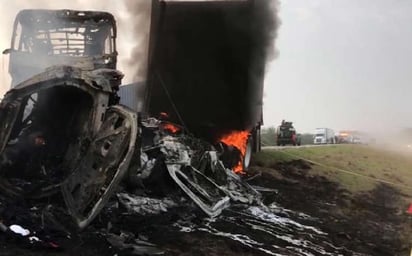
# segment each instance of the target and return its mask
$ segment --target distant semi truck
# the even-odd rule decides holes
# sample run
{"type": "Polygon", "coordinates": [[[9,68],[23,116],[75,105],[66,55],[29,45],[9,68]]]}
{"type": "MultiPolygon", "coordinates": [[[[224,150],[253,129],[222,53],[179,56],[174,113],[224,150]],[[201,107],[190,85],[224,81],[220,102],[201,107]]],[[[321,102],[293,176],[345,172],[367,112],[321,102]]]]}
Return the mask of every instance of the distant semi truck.
{"type": "Polygon", "coordinates": [[[375,143],[375,139],[369,134],[361,131],[351,130],[346,130],[344,131],[340,131],[337,137],[337,143],[341,143],[360,144],[367,144],[371,143],[373,144],[375,143]]]}
{"type": "Polygon", "coordinates": [[[300,146],[301,144],[301,138],[300,134],[297,134],[292,122],[288,122],[282,121],[281,125],[277,127],[276,136],[277,146],[284,146],[290,144],[296,146],[300,146]]]}
{"type": "Polygon", "coordinates": [[[326,128],[316,128],[314,138],[314,144],[335,144],[336,142],[335,133],[332,129],[326,128]]]}

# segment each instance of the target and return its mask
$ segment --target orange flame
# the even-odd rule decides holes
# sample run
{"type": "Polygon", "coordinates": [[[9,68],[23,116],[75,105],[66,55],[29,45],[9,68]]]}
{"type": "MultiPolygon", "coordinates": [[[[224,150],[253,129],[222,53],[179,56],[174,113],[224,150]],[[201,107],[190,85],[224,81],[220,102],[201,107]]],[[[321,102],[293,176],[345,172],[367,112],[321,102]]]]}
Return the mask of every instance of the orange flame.
{"type": "Polygon", "coordinates": [[[247,146],[247,141],[250,133],[247,131],[234,131],[224,136],[219,140],[227,145],[235,147],[241,152],[241,158],[238,163],[233,169],[235,173],[244,173],[243,166],[243,159],[245,155],[247,146]]]}
{"type": "Polygon", "coordinates": [[[162,125],[163,129],[169,132],[174,134],[180,131],[181,129],[181,128],[171,123],[163,123],[162,125]]]}

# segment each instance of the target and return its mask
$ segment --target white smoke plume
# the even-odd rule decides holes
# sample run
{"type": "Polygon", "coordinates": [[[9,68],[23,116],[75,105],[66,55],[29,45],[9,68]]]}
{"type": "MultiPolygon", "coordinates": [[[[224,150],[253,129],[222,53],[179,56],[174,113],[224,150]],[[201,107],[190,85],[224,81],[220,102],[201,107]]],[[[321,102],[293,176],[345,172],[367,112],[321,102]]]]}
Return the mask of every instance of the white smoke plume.
{"type": "Polygon", "coordinates": [[[127,1],[126,4],[129,14],[134,22],[128,25],[132,28],[132,38],[128,41],[134,44],[133,45],[130,57],[127,62],[128,66],[131,66],[137,68],[131,73],[133,81],[138,81],[146,77],[147,67],[147,58],[149,38],[150,28],[151,1],[145,0],[138,1],[127,1]],[[138,63],[140,65],[135,65],[138,63]]]}

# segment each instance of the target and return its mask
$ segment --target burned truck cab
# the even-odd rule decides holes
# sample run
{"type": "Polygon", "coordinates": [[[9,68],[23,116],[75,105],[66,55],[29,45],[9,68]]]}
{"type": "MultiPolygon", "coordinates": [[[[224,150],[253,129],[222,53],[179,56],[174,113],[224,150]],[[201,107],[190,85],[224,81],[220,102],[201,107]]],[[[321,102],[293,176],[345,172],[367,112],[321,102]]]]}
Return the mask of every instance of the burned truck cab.
{"type": "Polygon", "coordinates": [[[117,185],[126,174],[134,149],[137,133],[137,113],[119,105],[117,93],[123,74],[116,70],[116,27],[114,18],[110,13],[67,10],[23,10],[17,16],[14,26],[11,48],[4,52],[10,54],[9,71],[12,77],[12,89],[7,92],[0,104],[0,186],[1,194],[17,198],[42,198],[54,195],[60,195],[79,228],[85,228],[102,208],[117,185]]]}

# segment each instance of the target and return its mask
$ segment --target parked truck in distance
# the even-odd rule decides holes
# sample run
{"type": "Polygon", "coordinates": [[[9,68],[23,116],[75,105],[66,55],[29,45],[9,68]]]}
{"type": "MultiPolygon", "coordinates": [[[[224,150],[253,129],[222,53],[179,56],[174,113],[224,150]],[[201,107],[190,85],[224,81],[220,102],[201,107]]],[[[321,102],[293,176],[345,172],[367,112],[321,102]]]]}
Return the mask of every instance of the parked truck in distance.
{"type": "Polygon", "coordinates": [[[328,128],[316,128],[314,138],[314,144],[335,144],[336,142],[335,133],[332,129],[328,128]]]}
{"type": "Polygon", "coordinates": [[[297,134],[292,122],[286,122],[283,120],[280,126],[279,125],[276,131],[276,137],[277,145],[280,146],[284,146],[290,144],[296,146],[300,146],[301,144],[301,138],[300,134],[297,134]]]}
{"type": "Polygon", "coordinates": [[[353,130],[343,130],[345,131],[340,131],[337,136],[337,143],[346,144],[367,144],[371,143],[373,144],[375,143],[375,139],[369,134],[365,132],[353,130]]]}

